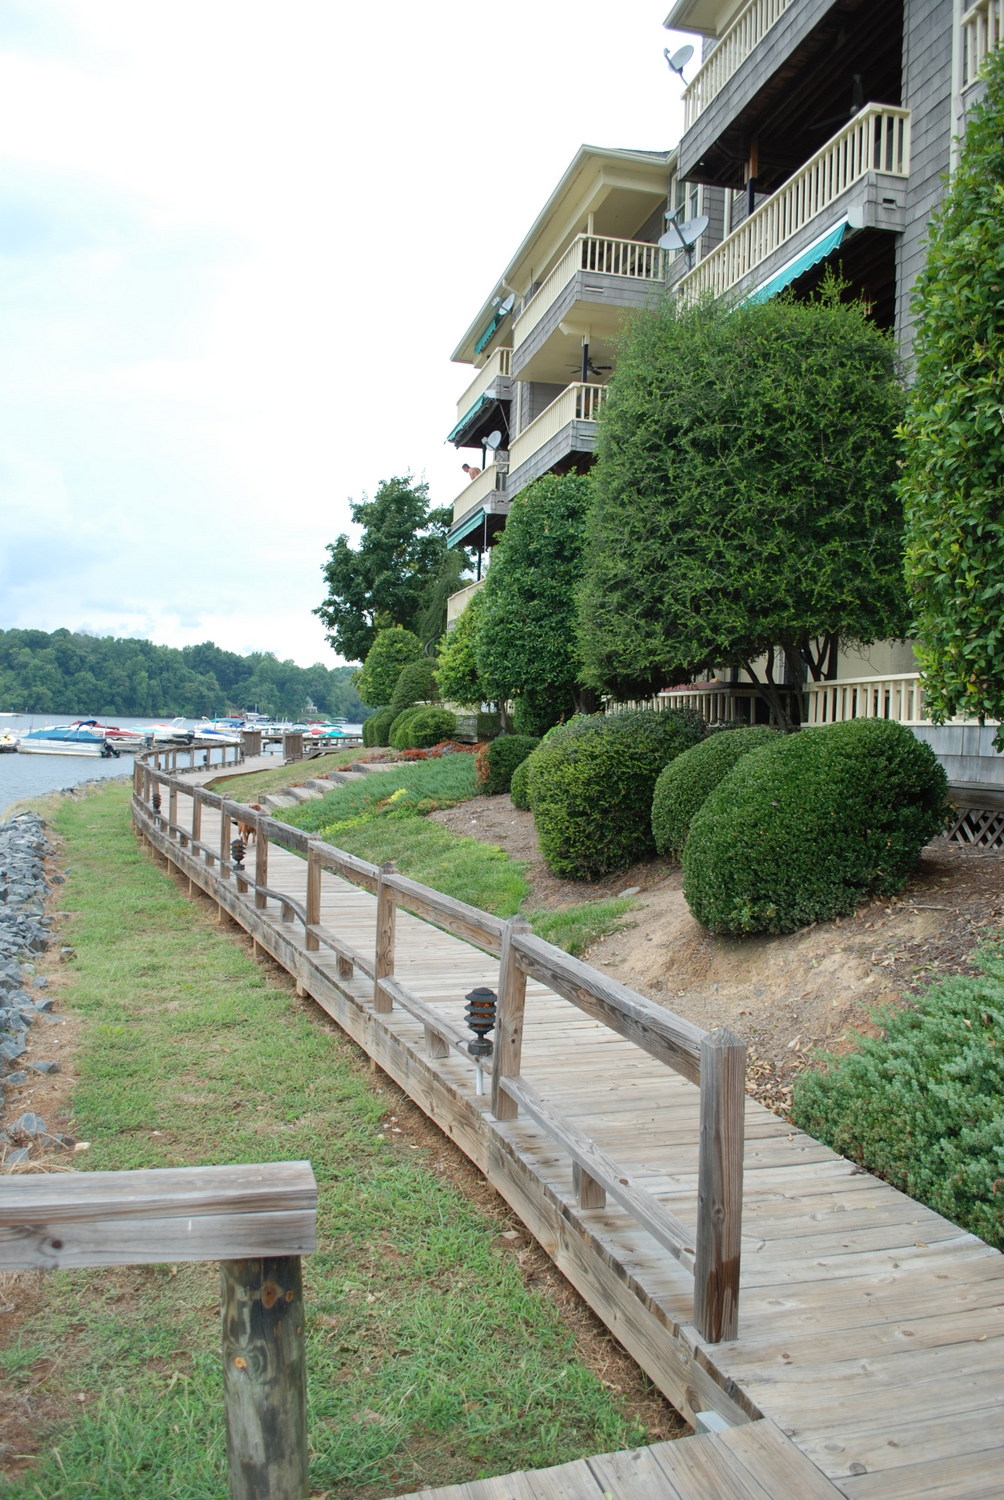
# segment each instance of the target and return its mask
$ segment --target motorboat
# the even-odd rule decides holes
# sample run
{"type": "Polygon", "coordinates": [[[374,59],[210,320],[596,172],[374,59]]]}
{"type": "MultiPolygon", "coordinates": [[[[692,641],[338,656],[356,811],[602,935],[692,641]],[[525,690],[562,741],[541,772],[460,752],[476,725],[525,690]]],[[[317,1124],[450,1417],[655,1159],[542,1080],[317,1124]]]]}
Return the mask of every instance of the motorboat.
{"type": "Polygon", "coordinates": [[[94,729],[87,724],[77,723],[42,727],[22,733],[18,742],[18,753],[58,754],[78,756],[118,757],[120,752],[99,729],[94,729]]]}
{"type": "Polygon", "coordinates": [[[179,717],[170,721],[141,726],[139,732],[149,739],[154,748],[162,748],[174,746],[191,745],[194,737],[192,729],[188,728],[184,719],[179,717]]]}
{"type": "Polygon", "coordinates": [[[0,753],[7,753],[16,752],[18,748],[18,741],[16,736],[9,731],[0,732],[0,753]]]}
{"type": "Polygon", "coordinates": [[[117,750],[135,753],[149,747],[152,739],[142,730],[105,725],[94,719],[76,720],[70,727],[75,728],[90,728],[102,734],[117,750]]]}

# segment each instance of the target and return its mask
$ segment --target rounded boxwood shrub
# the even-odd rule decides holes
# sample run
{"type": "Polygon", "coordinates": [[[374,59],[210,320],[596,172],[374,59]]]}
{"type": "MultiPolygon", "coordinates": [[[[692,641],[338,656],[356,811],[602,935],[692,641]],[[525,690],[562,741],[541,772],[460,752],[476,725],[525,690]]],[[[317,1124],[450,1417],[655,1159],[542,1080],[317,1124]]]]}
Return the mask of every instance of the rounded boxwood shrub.
{"type": "Polygon", "coordinates": [[[429,658],[423,657],[405,665],[399,675],[390,702],[390,706],[398,715],[408,708],[418,704],[438,700],[439,695],[433,663],[429,658]]]}
{"type": "Polygon", "coordinates": [[[479,751],[477,759],[477,776],[482,791],[488,795],[502,794],[509,791],[513,772],[524,762],[531,752],[540,742],[537,737],[528,735],[505,735],[492,740],[479,751]]]}
{"type": "Polygon", "coordinates": [[[529,757],[527,757],[513,771],[510,783],[510,794],[513,805],[520,810],[530,810],[529,789],[529,757]]]}
{"type": "Polygon", "coordinates": [[[408,709],[396,718],[391,729],[390,742],[394,749],[402,750],[416,748],[423,749],[453,737],[456,731],[456,716],[447,710],[433,706],[421,706],[408,709]]]}
{"type": "Polygon", "coordinates": [[[389,705],[376,710],[364,723],[364,743],[374,747],[387,747],[390,743],[390,731],[396,715],[389,705]],[[369,739],[365,738],[367,729],[369,730],[369,739]]]}
{"type": "Polygon", "coordinates": [[[719,731],[682,753],[662,771],[656,783],[652,807],[652,829],[657,852],[664,855],[678,855],[684,847],[693,818],[705,800],[744,755],[776,738],[778,732],[765,725],[719,731]]]}
{"type": "Polygon", "coordinates": [[[892,721],[863,719],[797,732],[745,755],[706,800],[694,818],[683,854],[684,893],[694,917],[712,931],[727,933],[783,933],[849,913],[869,894],[892,894],[903,886],[923,846],[943,827],[948,780],[932,751],[906,728],[892,721]]]}
{"type": "Polygon", "coordinates": [[[551,731],[529,757],[528,788],[543,856],[551,872],[569,879],[592,879],[624,868],[654,852],[651,828],[651,803],[655,783],[663,766],[703,737],[704,722],[690,711],[640,711],[577,717],[551,731]]]}

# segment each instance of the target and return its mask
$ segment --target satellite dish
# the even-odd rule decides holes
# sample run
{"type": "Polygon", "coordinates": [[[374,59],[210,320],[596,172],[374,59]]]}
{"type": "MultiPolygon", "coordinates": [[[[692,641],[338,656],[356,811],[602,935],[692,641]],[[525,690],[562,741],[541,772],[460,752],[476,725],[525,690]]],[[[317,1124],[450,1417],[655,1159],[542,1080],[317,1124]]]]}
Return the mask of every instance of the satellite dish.
{"type": "Polygon", "coordinates": [[[709,224],[709,216],[701,215],[679,226],[675,226],[686,248],[691,248],[706,230],[709,224]]]}
{"type": "Polygon", "coordinates": [[[659,246],[668,250],[684,250],[688,259],[688,266],[692,266],[695,246],[698,240],[708,227],[710,218],[706,215],[700,215],[680,225],[676,223],[677,208],[666,215],[668,229],[658,242],[659,246]]]}
{"type": "Polygon", "coordinates": [[[686,248],[679,230],[675,223],[671,223],[665,234],[659,239],[658,244],[661,248],[678,251],[686,248]]]}
{"type": "Polygon", "coordinates": [[[515,294],[511,294],[497,306],[496,317],[503,317],[507,315],[511,312],[515,302],[515,294]]]}
{"type": "Polygon", "coordinates": [[[671,70],[679,75],[682,81],[684,67],[691,59],[694,53],[694,45],[687,44],[671,54],[669,48],[664,48],[664,55],[671,70]]]}
{"type": "Polygon", "coordinates": [[[493,430],[483,441],[483,446],[487,449],[494,451],[499,447],[502,439],[502,434],[500,430],[493,430]]]}

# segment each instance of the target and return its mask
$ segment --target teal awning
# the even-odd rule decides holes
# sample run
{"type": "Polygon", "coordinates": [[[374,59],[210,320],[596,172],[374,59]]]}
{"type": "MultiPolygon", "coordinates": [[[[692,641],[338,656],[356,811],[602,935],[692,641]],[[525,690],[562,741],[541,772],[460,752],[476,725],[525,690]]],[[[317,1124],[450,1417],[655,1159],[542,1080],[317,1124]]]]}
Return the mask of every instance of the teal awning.
{"type": "Polygon", "coordinates": [[[454,547],[485,522],[485,511],[482,505],[468,517],[460,522],[448,531],[447,538],[447,547],[454,547]]]}
{"type": "Polygon", "coordinates": [[[763,302],[778,294],[805,272],[818,263],[839,246],[848,227],[846,216],[819,237],[766,281],[743,299],[747,302],[763,302]]]}
{"type": "Polygon", "coordinates": [[[475,345],[475,354],[480,353],[487,344],[498,327],[501,320],[496,313],[478,340],[475,345]]]}
{"type": "Polygon", "coordinates": [[[450,432],[446,441],[451,442],[464,430],[479,411],[489,403],[490,398],[487,393],[483,393],[450,432]]]}

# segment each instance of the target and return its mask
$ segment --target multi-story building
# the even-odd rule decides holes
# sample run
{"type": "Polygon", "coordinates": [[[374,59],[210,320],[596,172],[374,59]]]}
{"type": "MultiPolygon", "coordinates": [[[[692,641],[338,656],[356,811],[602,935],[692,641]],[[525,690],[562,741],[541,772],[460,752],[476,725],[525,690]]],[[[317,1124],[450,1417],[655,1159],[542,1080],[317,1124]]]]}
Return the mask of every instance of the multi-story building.
{"type": "MultiPolygon", "coordinates": [[[[490,546],[517,491],[543,472],[587,468],[595,445],[595,416],[614,362],[613,338],[625,311],[669,287],[682,297],[712,292],[739,298],[767,298],[785,288],[808,294],[830,266],[863,295],[880,325],[894,329],[907,362],[911,345],[910,300],[932,213],[943,193],[985,55],[1004,38],[1004,0],[675,0],[665,26],[700,37],[702,55],[685,90],[685,132],[670,153],[581,149],[452,356],[479,369],[460,402],[452,441],[485,454],[481,474],[455,500],[452,540],[490,546]],[[680,208],[679,218],[708,217],[693,257],[659,248],[669,208],[680,208]]],[[[836,680],[810,687],[811,721],[866,715],[900,718],[935,743],[956,783],[994,778],[1004,788],[1004,764],[989,752],[993,730],[961,725],[936,731],[926,723],[917,667],[909,642],[885,642],[863,651],[841,651],[836,680]]],[[[716,717],[746,716],[756,711],[756,693],[736,675],[677,692],[716,717]]],[[[451,601],[451,619],[463,608],[476,583],[451,601]]]]}

